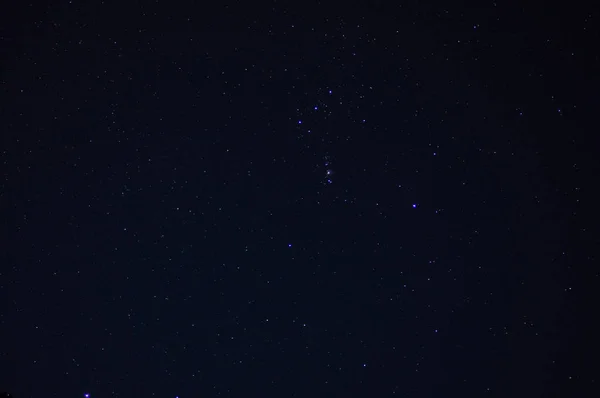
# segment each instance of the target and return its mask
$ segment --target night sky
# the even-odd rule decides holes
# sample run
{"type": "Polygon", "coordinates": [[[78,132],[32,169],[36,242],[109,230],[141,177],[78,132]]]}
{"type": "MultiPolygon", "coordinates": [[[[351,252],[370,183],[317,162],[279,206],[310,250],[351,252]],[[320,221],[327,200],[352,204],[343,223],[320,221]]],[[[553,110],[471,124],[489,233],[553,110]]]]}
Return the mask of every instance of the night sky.
{"type": "Polygon", "coordinates": [[[600,246],[598,175],[600,64],[599,12],[574,2],[558,5],[529,2],[366,2],[362,4],[264,1],[235,4],[171,1],[110,2],[92,1],[15,2],[0,15],[0,389],[23,397],[183,397],[596,397],[599,389],[597,310],[591,305],[600,289],[597,253],[600,246]]]}

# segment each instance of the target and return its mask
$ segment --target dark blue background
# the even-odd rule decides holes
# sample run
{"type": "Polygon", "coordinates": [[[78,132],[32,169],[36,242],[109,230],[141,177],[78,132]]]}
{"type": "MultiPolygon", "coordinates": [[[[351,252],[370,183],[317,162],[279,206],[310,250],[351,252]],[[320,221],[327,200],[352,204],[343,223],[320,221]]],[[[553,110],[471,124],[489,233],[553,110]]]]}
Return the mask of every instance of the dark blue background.
{"type": "Polygon", "coordinates": [[[0,386],[19,398],[39,396],[144,397],[256,396],[265,397],[539,397],[596,396],[598,342],[592,343],[598,243],[597,178],[599,62],[597,12],[574,3],[562,6],[514,2],[453,2],[445,5],[417,2],[372,2],[367,5],[265,2],[253,4],[204,5],[166,2],[58,2],[17,4],[0,17],[1,240],[0,279],[0,386]]]}

